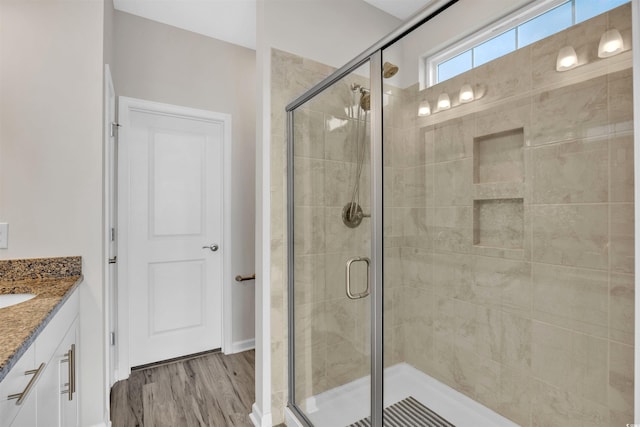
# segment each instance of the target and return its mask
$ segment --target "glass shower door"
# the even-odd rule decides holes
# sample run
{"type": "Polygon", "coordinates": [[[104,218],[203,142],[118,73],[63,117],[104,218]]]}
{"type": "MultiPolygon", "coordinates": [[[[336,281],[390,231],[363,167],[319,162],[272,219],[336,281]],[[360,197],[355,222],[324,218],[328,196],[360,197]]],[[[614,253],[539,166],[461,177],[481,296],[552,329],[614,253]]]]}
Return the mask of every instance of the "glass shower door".
{"type": "Polygon", "coordinates": [[[291,284],[289,289],[291,357],[290,407],[314,426],[344,426],[370,416],[371,384],[370,304],[371,224],[370,179],[371,101],[369,71],[370,66],[367,62],[290,112],[289,127],[294,139],[290,142],[289,163],[294,170],[289,179],[289,209],[293,242],[289,248],[291,284]]]}

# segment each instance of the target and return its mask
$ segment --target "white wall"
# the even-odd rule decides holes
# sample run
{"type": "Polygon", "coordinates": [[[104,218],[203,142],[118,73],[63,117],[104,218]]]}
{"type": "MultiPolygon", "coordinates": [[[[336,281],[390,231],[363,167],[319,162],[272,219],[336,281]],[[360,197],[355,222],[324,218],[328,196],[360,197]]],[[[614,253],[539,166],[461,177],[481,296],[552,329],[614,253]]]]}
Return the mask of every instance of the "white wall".
{"type": "Polygon", "coordinates": [[[82,255],[85,281],[80,288],[80,359],[81,425],[88,426],[103,421],[104,383],[102,366],[104,361],[102,289],[102,121],[103,1],[39,1],[3,0],[0,4],[0,221],[9,222],[9,249],[0,249],[1,259],[82,255]]]}
{"type": "MultiPolygon", "coordinates": [[[[270,296],[271,240],[270,228],[271,214],[271,171],[270,166],[271,136],[271,73],[270,55],[272,47],[336,67],[340,67],[398,26],[400,21],[360,0],[259,0],[257,14],[257,105],[256,190],[256,314],[257,318],[256,339],[256,400],[252,415],[255,423],[266,427],[272,425],[272,421],[271,406],[271,330],[270,326],[271,300],[270,296]]],[[[281,170],[273,172],[281,175],[281,170]]]]}
{"type": "MultiPolygon", "coordinates": [[[[231,197],[232,257],[232,277],[238,274],[249,275],[254,274],[255,147],[255,51],[116,10],[114,18],[114,62],[112,66],[116,91],[118,95],[232,114],[232,192],[231,197]]],[[[232,281],[233,319],[232,342],[241,343],[254,338],[254,300],[255,284],[251,281],[239,283],[232,281]]]]}

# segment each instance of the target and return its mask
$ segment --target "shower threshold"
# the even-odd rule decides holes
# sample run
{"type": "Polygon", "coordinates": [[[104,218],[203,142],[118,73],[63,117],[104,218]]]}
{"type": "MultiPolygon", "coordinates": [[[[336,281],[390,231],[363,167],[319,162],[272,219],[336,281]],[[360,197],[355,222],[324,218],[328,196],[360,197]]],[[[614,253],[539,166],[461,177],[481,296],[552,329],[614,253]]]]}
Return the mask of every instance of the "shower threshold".
{"type": "MultiPolygon", "coordinates": [[[[406,399],[413,398],[452,424],[456,427],[518,427],[518,425],[488,408],[406,363],[400,363],[385,369],[384,386],[384,406],[387,408],[406,399]]],[[[364,377],[309,398],[304,401],[305,412],[316,427],[324,427],[349,426],[362,420],[369,416],[370,383],[369,378],[364,377]]],[[[301,426],[287,408],[287,427],[301,426]]]]}

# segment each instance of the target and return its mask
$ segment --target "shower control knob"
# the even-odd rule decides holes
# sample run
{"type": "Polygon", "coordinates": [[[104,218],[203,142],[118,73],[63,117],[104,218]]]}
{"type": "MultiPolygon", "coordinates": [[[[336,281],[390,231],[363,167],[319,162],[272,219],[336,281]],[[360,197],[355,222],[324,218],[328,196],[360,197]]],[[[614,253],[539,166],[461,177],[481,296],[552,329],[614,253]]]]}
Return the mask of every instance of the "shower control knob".
{"type": "Polygon", "coordinates": [[[208,246],[203,246],[202,249],[209,249],[213,252],[217,251],[219,248],[220,247],[216,244],[212,244],[208,246]]]}

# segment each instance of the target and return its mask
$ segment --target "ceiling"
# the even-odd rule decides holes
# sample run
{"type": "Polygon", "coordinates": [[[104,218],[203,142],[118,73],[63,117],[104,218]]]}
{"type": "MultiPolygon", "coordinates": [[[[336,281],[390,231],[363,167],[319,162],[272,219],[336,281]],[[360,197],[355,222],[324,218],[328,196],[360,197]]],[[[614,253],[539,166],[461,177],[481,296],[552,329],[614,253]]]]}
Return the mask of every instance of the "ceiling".
{"type": "MultiPolygon", "coordinates": [[[[114,0],[115,9],[214,38],[249,48],[255,49],[256,43],[256,0],[114,0]]],[[[423,7],[432,0],[363,0],[368,3],[400,19],[404,20],[423,7]]]]}
{"type": "Polygon", "coordinates": [[[426,6],[426,5],[433,0],[363,0],[366,2],[380,9],[393,16],[402,20],[406,20],[415,13],[426,6]]]}

